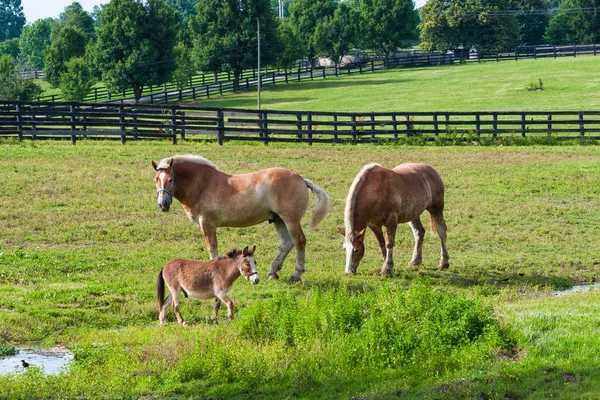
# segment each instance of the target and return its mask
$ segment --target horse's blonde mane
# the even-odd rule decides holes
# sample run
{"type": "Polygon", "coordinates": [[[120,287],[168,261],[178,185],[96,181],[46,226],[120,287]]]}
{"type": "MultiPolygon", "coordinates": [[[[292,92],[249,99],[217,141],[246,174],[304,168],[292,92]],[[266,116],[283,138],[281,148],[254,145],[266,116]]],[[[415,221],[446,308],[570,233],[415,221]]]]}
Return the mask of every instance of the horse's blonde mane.
{"type": "Polygon", "coordinates": [[[372,163],[364,166],[360,172],[356,176],[349,190],[348,196],[346,200],[344,216],[345,226],[345,232],[347,240],[352,241],[354,240],[354,224],[353,217],[356,199],[357,194],[364,181],[364,178],[367,172],[372,169],[381,165],[376,163],[372,163]]]}
{"type": "Polygon", "coordinates": [[[174,155],[176,156],[166,158],[162,160],[158,163],[157,169],[167,169],[169,165],[169,161],[172,157],[174,164],[182,163],[187,162],[205,165],[218,170],[218,167],[213,163],[202,156],[196,155],[186,154],[188,155],[174,155]]]}

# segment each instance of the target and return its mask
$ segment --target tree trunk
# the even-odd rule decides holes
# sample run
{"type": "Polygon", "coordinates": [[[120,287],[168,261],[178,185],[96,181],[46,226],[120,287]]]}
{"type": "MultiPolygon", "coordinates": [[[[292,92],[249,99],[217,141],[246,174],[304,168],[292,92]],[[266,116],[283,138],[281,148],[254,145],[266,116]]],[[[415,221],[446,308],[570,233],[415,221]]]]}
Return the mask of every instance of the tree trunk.
{"type": "Polygon", "coordinates": [[[218,72],[213,72],[214,76],[214,83],[217,84],[218,84],[218,72]]]}
{"type": "Polygon", "coordinates": [[[134,91],[135,103],[139,102],[140,99],[142,94],[143,89],[143,85],[134,85],[133,89],[134,91]]]}

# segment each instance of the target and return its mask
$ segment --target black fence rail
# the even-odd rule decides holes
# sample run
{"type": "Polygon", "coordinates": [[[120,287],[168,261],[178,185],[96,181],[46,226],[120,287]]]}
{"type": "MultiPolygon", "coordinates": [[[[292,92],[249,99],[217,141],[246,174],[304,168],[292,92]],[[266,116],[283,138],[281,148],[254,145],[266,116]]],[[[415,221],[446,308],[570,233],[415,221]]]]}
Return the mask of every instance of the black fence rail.
{"type": "Polygon", "coordinates": [[[501,111],[477,112],[373,112],[365,113],[282,111],[173,106],[81,103],[52,103],[6,102],[0,104],[0,137],[13,137],[19,140],[70,139],[72,143],[85,138],[120,139],[123,144],[128,140],[147,139],[169,139],[174,144],[180,139],[216,140],[219,144],[235,140],[269,142],[303,142],[309,144],[323,142],[357,143],[387,141],[394,141],[415,136],[428,140],[446,136],[467,138],[473,140],[484,137],[497,138],[505,136],[532,137],[550,137],[561,140],[583,138],[596,140],[600,138],[600,111],[554,111],[550,112],[532,111],[519,112],[501,111]]]}
{"type": "Polygon", "coordinates": [[[588,45],[572,45],[552,46],[548,45],[534,46],[522,46],[518,47],[513,51],[502,51],[498,50],[488,51],[470,51],[463,54],[455,54],[457,58],[464,58],[468,61],[495,60],[495,61],[506,60],[513,60],[552,57],[554,58],[561,57],[575,57],[583,55],[592,55],[596,56],[600,49],[600,45],[596,44],[590,44],[588,45]]]}

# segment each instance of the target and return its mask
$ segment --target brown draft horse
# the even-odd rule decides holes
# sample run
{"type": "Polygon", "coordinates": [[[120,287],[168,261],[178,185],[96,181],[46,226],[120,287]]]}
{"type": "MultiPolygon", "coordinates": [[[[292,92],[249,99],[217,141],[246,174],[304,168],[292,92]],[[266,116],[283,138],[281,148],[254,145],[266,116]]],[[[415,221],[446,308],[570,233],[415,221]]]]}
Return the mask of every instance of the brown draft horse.
{"type": "Polygon", "coordinates": [[[393,249],[397,224],[408,222],[415,238],[415,247],[410,265],[418,265],[422,263],[422,247],[425,230],[420,220],[420,214],[427,210],[429,213],[432,232],[439,235],[441,242],[441,259],[438,268],[445,269],[449,267],[449,258],[446,246],[446,226],[443,214],[444,208],[444,184],[438,173],[430,165],[409,163],[399,165],[392,169],[385,168],[378,164],[373,163],[363,167],[350,187],[345,207],[345,231],[339,230],[344,236],[344,247],[346,251],[346,259],[345,274],[354,274],[364,254],[364,239],[366,228],[369,227],[375,235],[384,260],[381,275],[391,274],[393,270],[393,249]],[[383,225],[386,229],[385,239],[382,230],[383,225]]]}
{"type": "Polygon", "coordinates": [[[329,197],[319,186],[291,171],[281,168],[271,168],[247,174],[231,175],[219,171],[215,164],[200,156],[188,155],[181,155],[164,159],[157,164],[152,160],[152,165],[156,171],[155,180],[158,197],[158,205],[162,211],[168,211],[173,197],[179,200],[191,221],[202,229],[211,259],[217,258],[218,250],[216,231],[219,226],[236,227],[245,227],[255,225],[267,220],[274,225],[280,239],[278,253],[271,265],[268,279],[279,279],[278,272],[293,246],[296,250],[296,267],[290,278],[291,282],[300,281],[300,276],[305,270],[305,251],[306,239],[300,222],[308,207],[309,196],[308,188],[317,196],[317,203],[313,211],[310,229],[316,227],[329,211],[329,197]]]}
{"type": "Polygon", "coordinates": [[[178,321],[181,325],[187,326],[179,311],[179,299],[182,290],[185,296],[203,300],[215,298],[212,320],[217,325],[217,315],[222,302],[226,304],[228,311],[228,319],[233,320],[233,304],[227,295],[234,282],[242,275],[253,284],[258,284],[260,280],[256,268],[254,257],[256,246],[251,249],[246,247],[242,250],[233,249],[226,255],[207,262],[179,259],[174,260],[165,265],[158,275],[156,285],[160,325],[164,324],[166,311],[171,302],[178,321]],[[164,299],[164,290],[165,282],[171,293],[164,299]]]}

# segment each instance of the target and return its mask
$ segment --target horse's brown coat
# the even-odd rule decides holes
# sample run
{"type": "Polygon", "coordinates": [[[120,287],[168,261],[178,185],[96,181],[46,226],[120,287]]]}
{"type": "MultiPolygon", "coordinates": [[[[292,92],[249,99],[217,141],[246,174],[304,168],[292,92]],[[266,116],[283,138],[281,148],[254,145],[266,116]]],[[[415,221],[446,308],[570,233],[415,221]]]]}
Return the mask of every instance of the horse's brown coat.
{"type": "Polygon", "coordinates": [[[449,267],[446,245],[446,226],[443,215],[444,207],[444,184],[438,173],[432,168],[424,164],[406,163],[391,169],[385,168],[377,164],[370,164],[364,167],[355,179],[350,189],[346,203],[345,216],[345,231],[346,265],[346,273],[355,273],[364,252],[364,235],[367,227],[371,229],[376,236],[384,261],[381,274],[390,274],[393,269],[393,250],[396,228],[399,223],[409,223],[415,237],[415,247],[410,265],[419,265],[422,261],[422,244],[425,231],[420,221],[420,214],[426,210],[429,212],[432,231],[440,236],[441,244],[441,260],[438,268],[443,269],[449,267]],[[384,239],[382,227],[386,226],[386,235],[384,239]]]}

